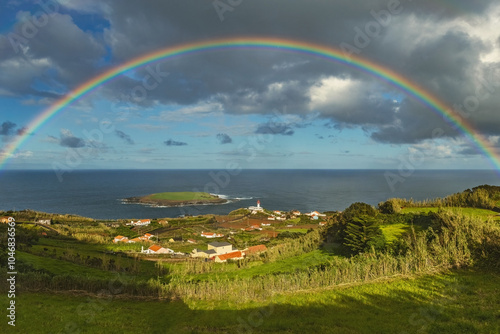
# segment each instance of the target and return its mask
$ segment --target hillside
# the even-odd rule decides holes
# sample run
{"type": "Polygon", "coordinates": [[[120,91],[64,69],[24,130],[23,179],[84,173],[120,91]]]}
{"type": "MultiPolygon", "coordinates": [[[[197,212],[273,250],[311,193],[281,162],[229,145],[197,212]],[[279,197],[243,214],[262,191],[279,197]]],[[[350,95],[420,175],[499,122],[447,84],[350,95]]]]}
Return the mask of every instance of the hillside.
{"type": "MultiPolygon", "coordinates": [[[[83,332],[127,333],[144,330],[180,333],[232,333],[236,331],[259,333],[299,333],[311,331],[338,333],[372,333],[374,328],[383,333],[452,332],[465,328],[470,332],[498,332],[498,303],[500,296],[497,283],[500,273],[500,227],[498,214],[490,209],[466,206],[473,202],[490,206],[490,199],[498,200],[497,191],[474,194],[475,190],[464,195],[451,195],[455,203],[463,206],[433,206],[438,203],[449,203],[446,199],[418,202],[401,199],[391,199],[375,208],[364,203],[355,203],[341,213],[332,212],[325,216],[324,224],[312,224],[312,218],[301,217],[273,223],[260,229],[242,228],[265,220],[246,216],[204,216],[154,220],[148,226],[134,227],[125,225],[126,221],[98,221],[77,217],[45,214],[29,211],[2,213],[12,215],[16,220],[17,288],[19,292],[19,326],[29,331],[32,324],[25,312],[46,324],[47,332],[61,332],[61,322],[72,322],[83,332]],[[265,245],[265,252],[250,254],[242,259],[219,263],[189,256],[192,249],[205,249],[213,241],[202,236],[203,231],[217,232],[216,241],[241,250],[254,245],[265,245]],[[176,254],[147,254],[140,252],[154,243],[173,250],[176,254]],[[137,238],[145,234],[154,235],[153,239],[130,243],[112,242],[116,235],[137,238]],[[39,216],[53,219],[52,231],[29,222],[39,216]],[[117,314],[125,309],[131,320],[124,322],[117,314]]],[[[6,238],[6,224],[1,224],[0,233],[6,238]]],[[[6,277],[2,277],[2,287],[6,288],[6,277]]]]}

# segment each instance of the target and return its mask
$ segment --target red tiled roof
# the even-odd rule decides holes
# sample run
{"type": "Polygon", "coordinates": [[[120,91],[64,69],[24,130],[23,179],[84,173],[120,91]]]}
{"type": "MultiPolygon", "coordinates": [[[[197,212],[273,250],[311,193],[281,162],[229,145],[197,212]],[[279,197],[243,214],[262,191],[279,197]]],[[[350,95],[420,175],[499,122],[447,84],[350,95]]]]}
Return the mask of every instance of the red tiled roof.
{"type": "Polygon", "coordinates": [[[245,251],[245,253],[250,253],[248,254],[254,253],[263,252],[267,250],[267,247],[264,245],[255,245],[257,246],[252,246],[247,248],[245,251]]]}
{"type": "Polygon", "coordinates": [[[216,256],[217,257],[222,261],[233,258],[238,258],[242,257],[242,252],[240,251],[237,251],[233,252],[216,256]]]}
{"type": "Polygon", "coordinates": [[[122,239],[125,237],[123,236],[119,235],[114,238],[116,239],[122,239]]]}
{"type": "Polygon", "coordinates": [[[152,251],[156,252],[163,248],[164,247],[162,247],[158,245],[153,245],[148,248],[148,249],[152,251]]]}
{"type": "Polygon", "coordinates": [[[143,236],[148,237],[152,237],[153,235],[149,233],[147,233],[143,236]]]}

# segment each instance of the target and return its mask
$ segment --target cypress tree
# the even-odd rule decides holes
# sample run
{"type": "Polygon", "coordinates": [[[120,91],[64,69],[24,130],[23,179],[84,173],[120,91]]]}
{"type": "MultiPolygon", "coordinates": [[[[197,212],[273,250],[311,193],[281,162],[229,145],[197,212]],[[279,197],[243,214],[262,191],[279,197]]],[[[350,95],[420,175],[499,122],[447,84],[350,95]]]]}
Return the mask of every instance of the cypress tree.
{"type": "Polygon", "coordinates": [[[376,221],[369,217],[363,216],[365,217],[358,217],[354,218],[347,223],[345,231],[346,235],[344,239],[344,246],[348,247],[353,253],[359,253],[367,250],[372,246],[379,248],[383,246],[385,242],[382,232],[379,226],[376,225],[376,221]]]}

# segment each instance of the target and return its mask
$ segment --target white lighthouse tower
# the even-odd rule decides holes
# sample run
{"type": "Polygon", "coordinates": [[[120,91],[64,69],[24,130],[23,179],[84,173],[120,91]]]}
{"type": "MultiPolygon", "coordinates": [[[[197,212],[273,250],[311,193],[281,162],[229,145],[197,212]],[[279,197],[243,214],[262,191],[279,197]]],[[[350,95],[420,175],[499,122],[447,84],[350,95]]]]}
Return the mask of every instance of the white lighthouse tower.
{"type": "Polygon", "coordinates": [[[257,206],[251,206],[247,209],[250,210],[252,214],[255,214],[259,212],[263,212],[263,208],[260,205],[260,200],[257,200],[257,206]]]}

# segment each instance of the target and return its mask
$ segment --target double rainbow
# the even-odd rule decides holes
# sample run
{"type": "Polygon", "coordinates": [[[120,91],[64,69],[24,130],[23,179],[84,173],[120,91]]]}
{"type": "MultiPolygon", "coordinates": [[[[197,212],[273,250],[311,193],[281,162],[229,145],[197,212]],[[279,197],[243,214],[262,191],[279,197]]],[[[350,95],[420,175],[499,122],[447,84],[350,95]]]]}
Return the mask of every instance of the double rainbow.
{"type": "Polygon", "coordinates": [[[500,158],[481,135],[477,133],[472,126],[436,97],[422,87],[390,69],[360,56],[353,54],[348,57],[340,50],[322,45],[293,40],[256,37],[251,38],[245,37],[204,41],[184,44],[158,50],[135,58],[123,64],[110,69],[80,85],[41,113],[29,123],[24,134],[8,144],[0,161],[0,169],[19,147],[29,138],[31,133],[38,129],[53,116],[67,106],[114,78],[130,70],[154,61],[209,51],[235,49],[243,48],[277,50],[299,53],[322,58],[355,68],[363,72],[367,73],[392,85],[424,104],[447,121],[463,134],[486,156],[490,159],[496,169],[500,171],[500,158]]]}

